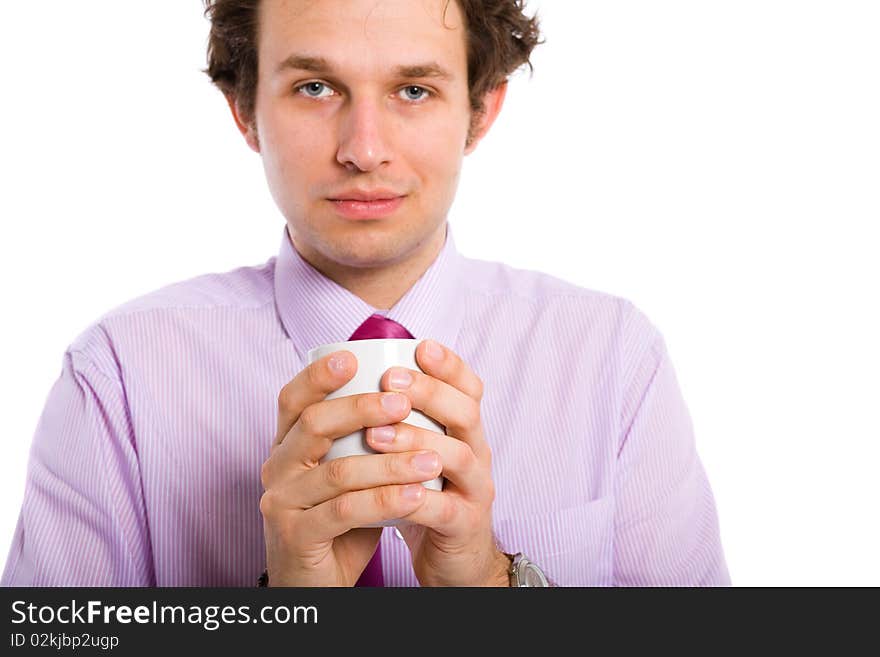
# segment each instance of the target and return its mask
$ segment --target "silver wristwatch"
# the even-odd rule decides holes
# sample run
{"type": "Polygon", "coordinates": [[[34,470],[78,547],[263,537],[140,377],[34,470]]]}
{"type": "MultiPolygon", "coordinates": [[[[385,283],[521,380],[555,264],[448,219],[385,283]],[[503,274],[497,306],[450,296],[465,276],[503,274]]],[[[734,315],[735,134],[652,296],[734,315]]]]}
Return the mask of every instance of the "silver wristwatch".
{"type": "Polygon", "coordinates": [[[512,563],[508,572],[510,580],[510,587],[549,587],[550,584],[543,572],[537,565],[529,560],[522,553],[518,553],[512,556],[512,563]]]}

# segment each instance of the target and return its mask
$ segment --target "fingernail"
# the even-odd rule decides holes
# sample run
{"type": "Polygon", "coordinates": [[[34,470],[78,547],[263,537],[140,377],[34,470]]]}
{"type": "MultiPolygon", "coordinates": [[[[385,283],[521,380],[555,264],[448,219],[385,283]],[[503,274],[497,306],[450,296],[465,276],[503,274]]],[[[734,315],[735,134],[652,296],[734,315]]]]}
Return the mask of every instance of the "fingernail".
{"type": "Polygon", "coordinates": [[[433,452],[419,453],[413,457],[411,462],[414,468],[422,472],[429,473],[434,472],[437,468],[439,463],[437,454],[433,452]]]}
{"type": "Polygon", "coordinates": [[[402,411],[406,408],[406,397],[403,395],[395,393],[390,393],[381,396],[381,404],[386,411],[392,413],[398,413],[402,411]]]}
{"type": "Polygon", "coordinates": [[[432,360],[438,361],[442,359],[443,353],[442,347],[436,342],[432,340],[427,340],[425,344],[425,353],[428,358],[432,360]]]}
{"type": "Polygon", "coordinates": [[[424,491],[424,487],[420,484],[412,484],[404,487],[401,492],[403,497],[409,500],[416,500],[420,499],[424,491]]]}
{"type": "Polygon", "coordinates": [[[341,373],[345,370],[347,362],[347,357],[343,354],[339,354],[331,357],[328,362],[329,367],[333,373],[341,373]]]}
{"type": "Polygon", "coordinates": [[[378,427],[372,427],[370,430],[370,435],[373,442],[380,443],[390,443],[394,440],[396,432],[394,426],[382,426],[378,427]]]}
{"type": "Polygon", "coordinates": [[[412,383],[412,377],[407,369],[392,369],[389,378],[389,384],[392,389],[407,389],[412,383]]]}

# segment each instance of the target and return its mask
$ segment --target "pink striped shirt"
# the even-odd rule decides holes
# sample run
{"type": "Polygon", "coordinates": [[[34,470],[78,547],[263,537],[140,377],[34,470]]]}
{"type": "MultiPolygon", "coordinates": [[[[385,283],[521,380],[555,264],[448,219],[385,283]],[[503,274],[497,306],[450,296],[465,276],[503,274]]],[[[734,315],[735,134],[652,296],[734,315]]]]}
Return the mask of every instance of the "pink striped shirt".
{"type": "MultiPolygon", "coordinates": [[[[275,434],[278,392],[305,364],[309,348],[345,339],[376,309],[314,270],[292,247],[285,227],[279,254],[262,265],[202,276],[162,288],[112,310],[76,338],[64,355],[61,374],[50,392],[32,443],[24,501],[2,579],[2,585],[165,586],[253,586],[265,563],[260,472],[275,434]]],[[[712,492],[695,448],[691,421],[661,334],[631,302],[542,274],[460,256],[448,228],[446,245],[430,268],[387,314],[418,338],[433,337],[458,352],[484,382],[483,423],[492,451],[496,498],[492,516],[499,545],[507,552],[524,552],[558,584],[566,586],[661,585],[729,585],[712,492]]],[[[390,527],[382,535],[382,562],[386,586],[418,586],[405,544],[390,527]]]]}

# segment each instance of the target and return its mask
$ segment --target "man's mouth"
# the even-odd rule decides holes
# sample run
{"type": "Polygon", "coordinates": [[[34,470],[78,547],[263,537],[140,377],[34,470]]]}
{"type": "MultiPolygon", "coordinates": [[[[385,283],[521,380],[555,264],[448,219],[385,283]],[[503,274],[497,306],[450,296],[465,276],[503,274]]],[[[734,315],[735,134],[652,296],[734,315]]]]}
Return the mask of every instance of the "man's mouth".
{"type": "Polygon", "coordinates": [[[333,204],[337,212],[348,219],[380,219],[392,215],[403,203],[405,196],[385,196],[379,195],[371,199],[355,198],[337,198],[329,199],[333,204]]]}

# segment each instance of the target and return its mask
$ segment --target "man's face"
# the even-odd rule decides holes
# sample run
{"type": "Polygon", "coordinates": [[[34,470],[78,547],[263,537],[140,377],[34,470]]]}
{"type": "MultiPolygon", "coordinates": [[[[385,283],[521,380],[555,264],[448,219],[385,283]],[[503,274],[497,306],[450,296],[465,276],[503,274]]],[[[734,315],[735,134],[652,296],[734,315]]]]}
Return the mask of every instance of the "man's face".
{"type": "Polygon", "coordinates": [[[295,245],[309,261],[359,268],[382,267],[406,260],[440,236],[455,193],[463,157],[476,144],[466,147],[471,117],[468,92],[465,24],[457,3],[440,0],[262,0],[260,13],[259,44],[259,78],[256,108],[256,135],[250,133],[248,142],[261,153],[269,187],[288,224],[295,245]],[[381,198],[402,197],[392,203],[354,203],[353,196],[378,193],[381,198]]]}

